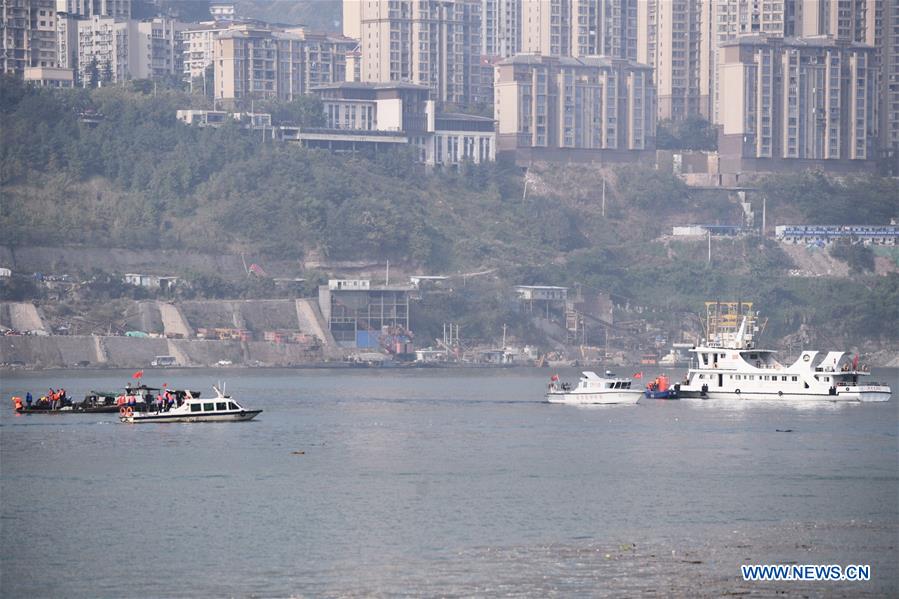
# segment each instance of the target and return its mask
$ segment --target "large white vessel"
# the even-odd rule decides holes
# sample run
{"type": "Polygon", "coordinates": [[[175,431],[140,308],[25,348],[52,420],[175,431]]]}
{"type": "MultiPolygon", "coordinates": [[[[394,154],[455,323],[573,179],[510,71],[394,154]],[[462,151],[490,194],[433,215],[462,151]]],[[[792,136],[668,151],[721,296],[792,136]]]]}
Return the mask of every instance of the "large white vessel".
{"type": "Polygon", "coordinates": [[[558,377],[554,375],[550,383],[545,397],[547,402],[554,403],[577,404],[635,404],[643,394],[643,389],[632,389],[632,380],[625,378],[620,378],[607,371],[604,378],[591,371],[584,371],[581,376],[576,386],[572,388],[570,384],[559,381],[558,377]]]}
{"type": "Polygon", "coordinates": [[[146,412],[136,412],[129,406],[123,406],[120,410],[120,420],[125,423],[172,422],[215,422],[248,421],[256,417],[263,410],[248,410],[241,406],[236,400],[220,391],[218,387],[213,387],[216,393],[216,397],[207,399],[194,398],[189,391],[181,405],[166,411],[146,412]]]}
{"type": "Polygon", "coordinates": [[[862,382],[869,374],[866,368],[860,368],[857,355],[853,358],[845,352],[831,351],[825,354],[817,351],[804,351],[792,365],[784,365],[777,361],[775,351],[755,347],[752,334],[758,330],[755,314],[751,312],[751,304],[739,303],[735,313],[726,313],[720,302],[709,303],[716,306],[715,310],[709,309],[708,340],[690,350],[694,357],[686,378],[679,386],[680,398],[723,399],[758,399],[784,401],[826,400],[833,401],[881,402],[890,400],[891,388],[887,385],[874,382],[862,382]],[[739,322],[739,327],[733,331],[734,322],[739,322]]]}

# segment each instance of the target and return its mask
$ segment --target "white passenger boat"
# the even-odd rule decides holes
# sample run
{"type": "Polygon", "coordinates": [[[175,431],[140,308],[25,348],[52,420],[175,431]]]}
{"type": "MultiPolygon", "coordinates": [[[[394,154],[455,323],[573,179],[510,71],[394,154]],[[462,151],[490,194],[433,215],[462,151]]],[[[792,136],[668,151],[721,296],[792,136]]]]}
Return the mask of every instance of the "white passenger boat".
{"type": "Polygon", "coordinates": [[[170,422],[215,422],[248,421],[256,417],[263,410],[248,410],[241,406],[235,399],[224,393],[214,386],[216,397],[203,399],[193,397],[189,392],[181,405],[166,411],[134,412],[129,406],[124,406],[120,411],[120,421],[127,423],[170,422]]]}
{"type": "Polygon", "coordinates": [[[823,354],[817,351],[803,351],[792,365],[781,364],[776,358],[776,351],[756,348],[752,340],[755,318],[753,314],[740,315],[740,328],[732,335],[709,335],[712,339],[690,350],[694,356],[694,360],[683,383],[679,385],[680,398],[721,399],[741,399],[791,401],[819,400],[865,402],[881,402],[890,400],[892,390],[888,385],[874,382],[863,382],[869,375],[866,368],[859,368],[857,355],[853,358],[845,352],[833,351],[823,354]]]}
{"type": "Polygon", "coordinates": [[[604,378],[591,371],[584,371],[575,387],[560,381],[557,376],[553,376],[545,397],[548,403],[579,404],[635,404],[643,394],[642,388],[633,389],[631,380],[627,378],[620,378],[607,371],[604,378]]]}

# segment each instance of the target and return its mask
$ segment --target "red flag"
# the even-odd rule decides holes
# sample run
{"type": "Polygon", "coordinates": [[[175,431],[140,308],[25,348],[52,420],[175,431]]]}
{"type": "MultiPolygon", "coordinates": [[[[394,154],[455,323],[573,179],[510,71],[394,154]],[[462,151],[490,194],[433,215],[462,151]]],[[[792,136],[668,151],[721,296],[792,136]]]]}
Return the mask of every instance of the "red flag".
{"type": "Polygon", "coordinates": [[[551,381],[555,382],[559,380],[559,376],[557,374],[553,374],[551,377],[551,381]]]}
{"type": "Polygon", "coordinates": [[[641,372],[637,373],[636,372],[633,376],[634,379],[642,379],[643,377],[643,373],[641,372]]]}
{"type": "Polygon", "coordinates": [[[167,387],[167,383],[163,383],[163,388],[166,388],[167,387]]]}
{"type": "Polygon", "coordinates": [[[857,370],[859,361],[859,355],[860,354],[856,353],[852,363],[853,370],[857,370]]]}
{"type": "Polygon", "coordinates": [[[142,378],[143,374],[143,371],[141,370],[137,371],[132,375],[132,378],[137,379],[138,379],[142,378]]]}

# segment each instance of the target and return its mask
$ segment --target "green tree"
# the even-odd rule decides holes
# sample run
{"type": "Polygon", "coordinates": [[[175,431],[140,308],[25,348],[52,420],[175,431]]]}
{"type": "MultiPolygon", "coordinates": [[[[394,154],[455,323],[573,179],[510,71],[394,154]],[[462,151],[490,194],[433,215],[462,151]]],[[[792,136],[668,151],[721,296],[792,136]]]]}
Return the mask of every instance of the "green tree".
{"type": "Polygon", "coordinates": [[[710,122],[698,116],[692,116],[680,121],[665,120],[658,123],[657,128],[656,146],[660,149],[683,150],[717,150],[717,130],[710,122]]]}

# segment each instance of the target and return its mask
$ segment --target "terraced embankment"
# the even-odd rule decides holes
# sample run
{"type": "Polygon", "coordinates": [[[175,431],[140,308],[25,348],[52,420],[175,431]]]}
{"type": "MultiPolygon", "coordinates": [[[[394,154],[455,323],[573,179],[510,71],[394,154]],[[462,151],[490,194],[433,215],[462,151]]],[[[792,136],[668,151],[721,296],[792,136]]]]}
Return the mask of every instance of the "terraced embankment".
{"type": "MultiPolygon", "coordinates": [[[[236,364],[282,366],[297,366],[329,359],[340,359],[341,354],[314,300],[254,300],[192,301],[176,304],[154,301],[143,301],[136,304],[129,326],[154,336],[151,337],[103,336],[20,335],[0,337],[0,363],[40,368],[69,367],[79,365],[140,368],[149,366],[156,356],[173,356],[179,366],[207,366],[226,361],[236,364]],[[245,329],[252,332],[257,341],[247,341],[191,338],[199,328],[245,329]],[[296,343],[276,343],[259,340],[263,332],[276,330],[293,331],[315,336],[322,344],[313,346],[296,343]]],[[[27,303],[0,303],[0,324],[23,331],[44,330],[44,325],[35,306],[27,303]]]]}

